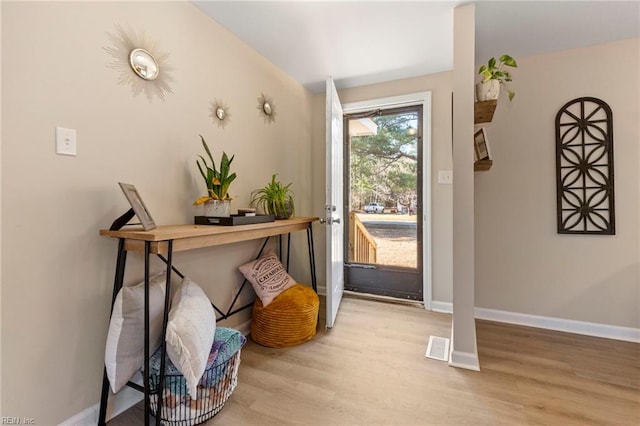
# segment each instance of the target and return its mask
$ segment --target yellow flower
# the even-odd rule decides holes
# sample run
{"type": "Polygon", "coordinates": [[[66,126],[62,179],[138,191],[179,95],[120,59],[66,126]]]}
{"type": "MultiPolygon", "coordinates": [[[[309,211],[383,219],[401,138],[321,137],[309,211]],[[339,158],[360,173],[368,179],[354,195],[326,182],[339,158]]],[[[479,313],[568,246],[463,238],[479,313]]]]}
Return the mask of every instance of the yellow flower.
{"type": "Polygon", "coordinates": [[[212,199],[212,198],[208,196],[204,196],[199,198],[194,202],[194,205],[200,205],[212,199]]]}

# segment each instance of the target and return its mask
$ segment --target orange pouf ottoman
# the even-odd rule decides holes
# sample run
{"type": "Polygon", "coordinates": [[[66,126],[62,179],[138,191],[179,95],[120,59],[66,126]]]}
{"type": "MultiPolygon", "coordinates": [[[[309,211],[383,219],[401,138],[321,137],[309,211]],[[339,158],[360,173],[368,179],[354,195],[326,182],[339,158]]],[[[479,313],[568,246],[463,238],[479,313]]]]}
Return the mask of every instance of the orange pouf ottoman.
{"type": "Polygon", "coordinates": [[[271,303],[264,307],[260,299],[256,298],[253,308],[253,317],[251,325],[251,339],[263,346],[277,348],[293,346],[309,341],[315,336],[319,309],[319,298],[315,291],[310,287],[300,284],[296,284],[278,295],[271,303]]]}

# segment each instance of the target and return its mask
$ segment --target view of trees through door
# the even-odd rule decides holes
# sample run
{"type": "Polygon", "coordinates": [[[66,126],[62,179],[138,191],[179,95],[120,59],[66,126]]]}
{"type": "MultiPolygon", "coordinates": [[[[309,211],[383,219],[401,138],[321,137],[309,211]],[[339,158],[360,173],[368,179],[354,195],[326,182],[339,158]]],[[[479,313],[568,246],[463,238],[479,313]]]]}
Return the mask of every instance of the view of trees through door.
{"type": "Polygon", "coordinates": [[[348,183],[348,189],[345,193],[345,209],[348,216],[348,236],[345,249],[347,265],[346,288],[361,290],[366,287],[368,292],[422,300],[422,287],[420,273],[421,261],[421,226],[417,219],[421,213],[421,166],[421,155],[420,151],[422,106],[411,106],[349,115],[345,117],[345,158],[348,162],[345,179],[348,183]],[[370,270],[391,271],[391,275],[383,273],[374,273],[370,270]],[[372,291],[370,287],[380,287],[385,289],[372,291]],[[406,295],[406,291],[415,292],[413,296],[406,295]],[[410,282],[407,288],[401,288],[410,282]]]}

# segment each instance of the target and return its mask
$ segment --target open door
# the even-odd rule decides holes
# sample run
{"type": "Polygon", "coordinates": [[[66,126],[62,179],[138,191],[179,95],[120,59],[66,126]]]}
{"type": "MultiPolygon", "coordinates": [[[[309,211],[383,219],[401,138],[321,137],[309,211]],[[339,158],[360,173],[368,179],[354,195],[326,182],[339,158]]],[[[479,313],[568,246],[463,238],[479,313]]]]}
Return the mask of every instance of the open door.
{"type": "Polygon", "coordinates": [[[343,118],[342,107],[332,78],[328,77],[326,84],[326,202],[325,206],[326,240],[326,262],[327,266],[326,277],[326,304],[327,308],[326,319],[326,328],[332,328],[335,322],[344,289],[343,221],[341,217],[343,210],[343,118]]]}
{"type": "Polygon", "coordinates": [[[345,265],[344,280],[345,290],[392,297],[407,300],[423,301],[423,223],[423,162],[423,104],[380,106],[354,113],[346,112],[344,122],[345,146],[344,165],[345,221],[343,225],[348,234],[345,238],[345,265]]]}

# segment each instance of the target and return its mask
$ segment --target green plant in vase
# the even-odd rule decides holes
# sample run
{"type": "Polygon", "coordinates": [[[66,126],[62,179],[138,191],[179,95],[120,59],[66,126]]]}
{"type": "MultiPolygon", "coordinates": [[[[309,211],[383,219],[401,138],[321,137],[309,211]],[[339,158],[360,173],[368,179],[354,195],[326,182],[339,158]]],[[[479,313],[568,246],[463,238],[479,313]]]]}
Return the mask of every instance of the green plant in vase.
{"type": "Polygon", "coordinates": [[[201,159],[196,161],[199,170],[205,182],[207,190],[207,195],[198,198],[193,205],[198,205],[205,204],[205,216],[228,216],[232,198],[229,194],[229,188],[231,184],[236,178],[236,173],[231,173],[230,168],[232,162],[235,156],[229,158],[224,151],[219,163],[219,169],[217,167],[210,150],[204,138],[200,135],[203,147],[211,163],[210,166],[202,155],[197,156],[201,159]],[[208,205],[217,205],[224,204],[226,211],[221,214],[216,214],[215,212],[207,213],[207,209],[208,205]]]}
{"type": "Polygon", "coordinates": [[[252,192],[251,205],[260,208],[264,213],[274,215],[276,219],[287,219],[291,217],[295,214],[295,208],[294,204],[293,193],[290,188],[292,183],[285,185],[276,180],[276,174],[273,174],[270,182],[264,187],[256,190],[252,192]]]}
{"type": "Polygon", "coordinates": [[[507,87],[507,82],[512,82],[511,73],[504,68],[507,67],[517,68],[517,61],[509,55],[506,54],[499,57],[499,61],[494,57],[490,58],[486,64],[479,67],[478,74],[482,76],[482,81],[477,86],[477,96],[479,101],[491,99],[497,99],[499,92],[499,86],[502,85],[507,89],[508,98],[511,102],[516,93],[507,87]]]}

